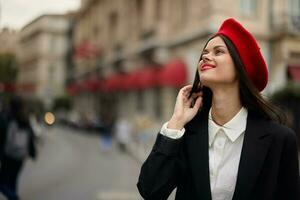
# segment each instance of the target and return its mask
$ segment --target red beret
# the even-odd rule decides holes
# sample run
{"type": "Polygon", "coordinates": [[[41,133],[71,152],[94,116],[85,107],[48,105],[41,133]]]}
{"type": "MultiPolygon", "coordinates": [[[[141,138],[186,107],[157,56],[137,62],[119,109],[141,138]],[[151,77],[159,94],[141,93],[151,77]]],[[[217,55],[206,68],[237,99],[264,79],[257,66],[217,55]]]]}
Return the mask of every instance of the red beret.
{"type": "Polygon", "coordinates": [[[232,42],[236,48],[244,66],[247,74],[250,79],[259,91],[262,91],[266,87],[268,80],[268,73],[267,66],[263,57],[260,51],[260,49],[255,39],[252,34],[248,31],[238,22],[232,18],[228,18],[230,19],[225,20],[221,26],[216,34],[217,35],[221,34],[228,38],[232,42]]]}

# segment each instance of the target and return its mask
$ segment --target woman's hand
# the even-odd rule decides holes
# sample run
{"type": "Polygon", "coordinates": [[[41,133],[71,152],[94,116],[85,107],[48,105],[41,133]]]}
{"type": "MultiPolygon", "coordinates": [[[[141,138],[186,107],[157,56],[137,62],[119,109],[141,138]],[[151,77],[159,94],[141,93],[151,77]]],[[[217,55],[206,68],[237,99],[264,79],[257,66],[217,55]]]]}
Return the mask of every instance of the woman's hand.
{"type": "Polygon", "coordinates": [[[188,97],[191,91],[192,87],[192,85],[188,85],[182,88],[181,88],[179,92],[177,97],[173,115],[172,116],[168,123],[168,128],[173,129],[177,129],[181,130],[184,126],[187,123],[195,116],[199,109],[202,105],[202,92],[194,93],[189,100],[188,97]],[[195,101],[194,105],[192,105],[193,101],[195,101]]]}

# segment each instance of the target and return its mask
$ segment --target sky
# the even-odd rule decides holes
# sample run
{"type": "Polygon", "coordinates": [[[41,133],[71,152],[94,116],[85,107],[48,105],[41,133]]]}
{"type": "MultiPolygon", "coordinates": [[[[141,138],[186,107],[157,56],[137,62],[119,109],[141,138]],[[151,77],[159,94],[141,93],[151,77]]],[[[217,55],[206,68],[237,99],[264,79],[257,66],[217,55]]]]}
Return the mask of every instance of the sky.
{"type": "Polygon", "coordinates": [[[7,27],[12,29],[19,30],[28,23],[37,17],[43,14],[62,14],[74,10],[78,9],[80,5],[80,0],[0,0],[0,28],[7,27]]]}

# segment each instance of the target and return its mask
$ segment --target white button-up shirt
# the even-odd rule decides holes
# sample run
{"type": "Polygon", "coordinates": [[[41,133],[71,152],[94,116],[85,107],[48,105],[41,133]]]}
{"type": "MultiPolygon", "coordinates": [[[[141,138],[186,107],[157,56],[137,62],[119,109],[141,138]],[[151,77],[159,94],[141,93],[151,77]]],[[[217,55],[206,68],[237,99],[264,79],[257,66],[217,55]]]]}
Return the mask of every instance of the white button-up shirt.
{"type": "MultiPolygon", "coordinates": [[[[210,183],[212,196],[212,200],[228,200],[232,199],[234,193],[236,182],[237,177],[238,169],[246,126],[248,112],[246,108],[241,108],[241,110],[228,122],[222,126],[218,125],[212,120],[211,111],[210,109],[209,114],[208,126],[209,136],[209,159],[210,179],[210,183]]],[[[166,122],[161,129],[161,134],[174,139],[178,139],[184,135],[185,129],[180,130],[168,129],[166,122]]]]}

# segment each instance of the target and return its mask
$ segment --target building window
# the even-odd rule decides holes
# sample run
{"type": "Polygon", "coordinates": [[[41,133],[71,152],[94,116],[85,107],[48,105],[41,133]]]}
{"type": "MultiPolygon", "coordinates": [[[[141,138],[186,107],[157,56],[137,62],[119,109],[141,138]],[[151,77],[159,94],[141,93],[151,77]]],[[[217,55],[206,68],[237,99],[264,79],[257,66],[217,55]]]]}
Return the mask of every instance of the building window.
{"type": "Polygon", "coordinates": [[[109,17],[109,21],[110,31],[109,30],[112,40],[110,41],[114,41],[116,38],[117,32],[116,34],[118,23],[118,16],[116,12],[112,12],[109,17]]]}
{"type": "Polygon", "coordinates": [[[56,48],[55,44],[56,46],[56,43],[55,36],[51,35],[49,37],[49,53],[51,53],[51,54],[55,52],[56,48]]]}
{"type": "Polygon", "coordinates": [[[183,26],[186,24],[187,20],[187,16],[188,10],[187,5],[188,7],[187,3],[188,4],[187,0],[181,0],[179,1],[180,17],[180,25],[183,26]]]}
{"type": "Polygon", "coordinates": [[[144,0],[136,0],[136,8],[137,16],[136,18],[137,22],[136,27],[138,34],[140,34],[142,30],[143,26],[143,20],[144,16],[143,18],[144,12],[144,0]]]}
{"type": "Polygon", "coordinates": [[[290,0],[290,10],[292,23],[297,26],[298,29],[300,29],[300,0],[290,0]]]}
{"type": "Polygon", "coordinates": [[[257,13],[257,0],[240,0],[240,6],[241,14],[247,16],[255,16],[257,13]]]}
{"type": "Polygon", "coordinates": [[[160,22],[160,21],[162,18],[162,11],[161,7],[163,6],[161,1],[160,0],[156,0],[155,4],[156,2],[155,9],[155,16],[156,22],[160,22]]]}
{"type": "Polygon", "coordinates": [[[290,0],[290,11],[292,16],[300,16],[300,0],[290,0]]]}

